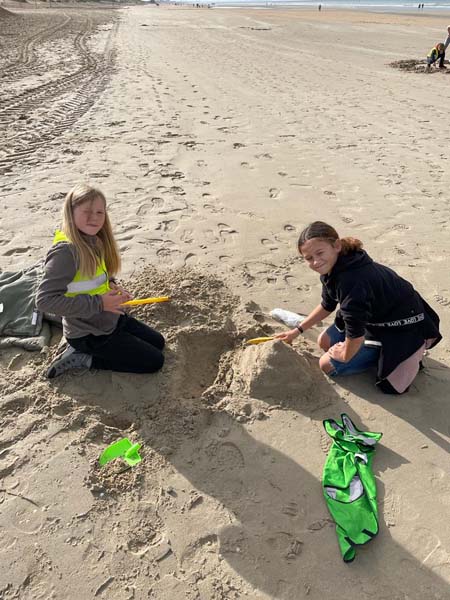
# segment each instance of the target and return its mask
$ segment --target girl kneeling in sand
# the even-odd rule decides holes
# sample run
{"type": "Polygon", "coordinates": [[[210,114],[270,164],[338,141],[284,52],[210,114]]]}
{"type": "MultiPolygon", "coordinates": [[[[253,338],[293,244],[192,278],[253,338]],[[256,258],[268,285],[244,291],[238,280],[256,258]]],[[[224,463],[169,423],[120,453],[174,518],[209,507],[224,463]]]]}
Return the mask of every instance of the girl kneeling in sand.
{"type": "Polygon", "coordinates": [[[362,242],[354,238],[340,239],[335,229],[326,223],[318,221],[309,225],[299,236],[298,249],[311,269],[319,273],[322,286],[322,301],[297,328],[276,336],[289,343],[300,334],[331,314],[340,304],[334,323],[319,336],[318,343],[325,352],[320,359],[320,368],[331,377],[358,373],[377,365],[377,385],[384,393],[405,393],[417,374],[425,350],[440,342],[439,317],[414,289],[412,285],[389,268],[373,261],[362,248],[362,242]]]}
{"type": "Polygon", "coordinates": [[[69,347],[51,364],[46,377],[53,378],[70,369],[77,368],[89,368],[138,373],[149,373],[159,370],[164,362],[163,350],[165,341],[161,334],[135,319],[125,314],[120,304],[132,298],[130,294],[118,286],[112,277],[120,270],[120,259],[107,212],[105,196],[100,190],[86,185],[76,185],[67,195],[64,202],[62,231],[57,231],[45,262],[45,274],[38,289],[36,303],[40,311],[54,314],[62,317],[64,335],[69,347]]]}

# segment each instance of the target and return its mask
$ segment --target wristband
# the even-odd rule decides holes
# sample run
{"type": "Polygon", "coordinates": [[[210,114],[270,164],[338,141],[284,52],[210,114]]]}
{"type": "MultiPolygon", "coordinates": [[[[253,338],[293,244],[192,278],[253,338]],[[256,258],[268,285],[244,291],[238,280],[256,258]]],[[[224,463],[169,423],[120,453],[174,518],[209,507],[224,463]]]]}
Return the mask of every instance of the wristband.
{"type": "Polygon", "coordinates": [[[296,328],[300,333],[301,334],[305,333],[304,332],[303,328],[299,325],[297,325],[296,328]]]}

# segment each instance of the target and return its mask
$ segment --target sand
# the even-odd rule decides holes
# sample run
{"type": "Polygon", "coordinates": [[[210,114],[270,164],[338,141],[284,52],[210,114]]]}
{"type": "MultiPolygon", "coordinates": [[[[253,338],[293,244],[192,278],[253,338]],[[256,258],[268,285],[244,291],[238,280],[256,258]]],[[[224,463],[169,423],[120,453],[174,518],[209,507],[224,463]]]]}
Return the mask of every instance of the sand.
{"type": "Polygon", "coordinates": [[[0,65],[0,201],[0,269],[17,269],[41,258],[49,247],[66,191],[79,179],[98,184],[105,191],[124,262],[122,280],[137,296],[171,294],[171,303],[137,308],[132,313],[164,332],[168,343],[164,371],[150,377],[104,372],[76,372],[48,382],[43,375],[61,337],[55,327],[51,347],[42,353],[2,350],[0,361],[0,598],[6,600],[105,598],[112,600],[320,599],[443,600],[450,599],[450,423],[448,405],[450,347],[447,338],[433,350],[407,396],[389,398],[376,392],[373,373],[330,382],[317,370],[316,328],[290,347],[278,342],[248,348],[243,341],[284,329],[268,316],[274,306],[306,313],[320,300],[320,282],[296,254],[296,237],[305,224],[319,218],[334,224],[341,234],[359,236],[372,256],[411,280],[441,316],[444,336],[450,325],[449,251],[450,195],[447,74],[416,69],[430,48],[445,35],[448,16],[421,14],[387,15],[359,12],[199,9],[168,7],[18,9],[6,6],[13,16],[0,15],[0,65]],[[359,427],[384,433],[374,461],[379,493],[380,533],[349,566],[341,561],[334,530],[321,494],[321,472],[329,446],[321,421],[346,411],[359,427]],[[142,444],[142,462],[130,470],[117,463],[100,470],[97,457],[108,444],[124,435],[142,444]],[[391,68],[394,61],[412,61],[413,69],[391,68]]]}

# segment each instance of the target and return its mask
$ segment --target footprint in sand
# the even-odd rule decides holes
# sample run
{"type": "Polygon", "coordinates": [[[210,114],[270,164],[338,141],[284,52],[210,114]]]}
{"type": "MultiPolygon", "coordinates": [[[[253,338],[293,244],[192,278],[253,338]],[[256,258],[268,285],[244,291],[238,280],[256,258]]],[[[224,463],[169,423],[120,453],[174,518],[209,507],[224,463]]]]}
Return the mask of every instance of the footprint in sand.
{"type": "Polygon", "coordinates": [[[265,539],[265,544],[269,547],[270,555],[274,552],[289,562],[296,559],[301,554],[303,547],[303,542],[295,538],[292,534],[285,532],[275,532],[277,533],[269,534],[265,539]]]}
{"type": "Polygon", "coordinates": [[[130,234],[122,235],[119,234],[116,238],[119,242],[129,241],[133,239],[135,237],[134,234],[130,234]]]}
{"type": "Polygon", "coordinates": [[[189,229],[186,229],[181,235],[180,237],[181,241],[182,241],[187,244],[191,244],[194,240],[193,230],[189,229]]]}
{"type": "Polygon", "coordinates": [[[202,571],[211,575],[217,572],[219,565],[219,542],[216,534],[208,534],[191,542],[184,550],[180,558],[180,563],[184,570],[191,572],[197,571],[200,563],[202,566],[202,571]]]}
{"type": "Polygon", "coordinates": [[[217,467],[223,467],[232,470],[241,470],[244,468],[245,464],[244,456],[238,446],[232,442],[223,442],[217,446],[215,450],[212,454],[212,460],[217,467]]]}
{"type": "Polygon", "coordinates": [[[238,233],[235,229],[232,228],[228,225],[224,223],[219,223],[218,225],[219,231],[219,235],[222,242],[227,242],[232,240],[238,233]]]}
{"type": "Polygon", "coordinates": [[[2,402],[2,414],[5,418],[14,416],[14,418],[25,412],[28,408],[34,402],[32,398],[28,396],[17,393],[12,395],[8,398],[2,402]]]}
{"type": "Polygon", "coordinates": [[[33,535],[37,533],[42,529],[44,517],[44,514],[41,509],[35,503],[18,497],[5,504],[2,510],[2,516],[7,520],[4,520],[17,530],[27,535],[33,535]]]}
{"type": "Polygon", "coordinates": [[[164,260],[169,257],[173,258],[175,256],[173,255],[178,255],[181,253],[179,249],[176,248],[174,243],[169,241],[165,241],[163,247],[157,250],[156,254],[160,259],[164,259],[164,260]]]}
{"type": "Polygon", "coordinates": [[[174,195],[184,196],[186,193],[182,187],[178,186],[171,186],[167,192],[167,193],[176,194],[174,195]]]}
{"type": "Polygon", "coordinates": [[[6,256],[11,256],[17,254],[23,254],[33,249],[31,248],[33,247],[22,247],[24,248],[18,247],[20,248],[13,248],[4,252],[3,255],[6,256]]]}
{"type": "Polygon", "coordinates": [[[166,203],[164,207],[165,208],[160,208],[157,213],[163,215],[165,214],[169,215],[170,213],[183,211],[188,209],[188,205],[185,202],[181,201],[174,201],[166,203]]]}
{"type": "Polygon", "coordinates": [[[203,448],[198,457],[204,465],[206,487],[222,498],[239,498],[242,490],[244,477],[245,460],[242,452],[238,446],[232,442],[220,442],[217,440],[209,440],[203,448]]]}
{"type": "Polygon", "coordinates": [[[158,197],[154,197],[139,206],[136,212],[136,215],[139,216],[145,215],[148,211],[156,210],[163,206],[164,202],[162,198],[158,197]]]}
{"type": "Polygon", "coordinates": [[[284,275],[283,278],[286,284],[295,288],[297,280],[294,276],[290,275],[284,275]]]}
{"type": "Polygon", "coordinates": [[[233,148],[235,149],[239,149],[245,147],[245,144],[237,142],[233,143],[233,148]]]}
{"type": "Polygon", "coordinates": [[[261,244],[266,247],[271,251],[275,251],[278,250],[278,247],[275,242],[266,238],[262,238],[260,241],[261,244]]]}
{"type": "Polygon", "coordinates": [[[277,199],[279,198],[281,191],[276,188],[270,188],[269,191],[269,195],[271,199],[277,199]]]}
{"type": "Polygon", "coordinates": [[[282,513],[292,517],[294,517],[298,516],[299,511],[298,504],[294,501],[290,501],[292,502],[287,502],[283,508],[282,509],[282,513]]]}
{"type": "Polygon", "coordinates": [[[269,159],[269,160],[273,158],[271,154],[267,153],[263,153],[255,155],[255,158],[260,159],[264,158],[265,159],[269,159]]]}
{"type": "Polygon", "coordinates": [[[219,243],[220,239],[219,238],[214,231],[210,230],[206,230],[204,236],[205,234],[206,241],[210,244],[215,244],[219,243]]]}
{"type": "Polygon", "coordinates": [[[178,221],[176,220],[163,220],[157,225],[156,230],[166,232],[174,232],[178,225],[178,221]]]}
{"type": "Polygon", "coordinates": [[[212,204],[207,203],[202,206],[205,208],[205,209],[210,211],[213,213],[223,213],[225,209],[224,208],[224,207],[212,205],[212,204]]]}
{"type": "Polygon", "coordinates": [[[443,469],[434,465],[430,478],[431,489],[433,490],[433,495],[436,500],[438,500],[447,506],[450,506],[450,475],[443,469]]]}
{"type": "Polygon", "coordinates": [[[198,258],[196,254],[192,253],[189,253],[185,256],[184,261],[184,265],[186,266],[190,266],[194,265],[198,263],[198,258]]]}
{"type": "Polygon", "coordinates": [[[450,299],[446,297],[439,294],[435,294],[434,297],[434,298],[438,304],[439,303],[442,306],[446,307],[450,307],[450,299]]]}
{"type": "Polygon", "coordinates": [[[353,219],[352,218],[343,216],[342,218],[341,216],[341,220],[345,223],[352,223],[353,221],[353,219]]]}
{"type": "Polygon", "coordinates": [[[296,227],[290,224],[286,224],[284,227],[284,230],[290,232],[295,231],[296,227]]]}
{"type": "Polygon", "coordinates": [[[323,518],[309,524],[308,526],[308,530],[311,531],[319,531],[323,529],[325,527],[331,527],[335,525],[333,521],[329,518],[323,518]]]}
{"type": "Polygon", "coordinates": [[[387,527],[395,527],[398,521],[400,514],[401,500],[399,496],[392,493],[388,493],[382,502],[383,506],[383,516],[387,527]]]}

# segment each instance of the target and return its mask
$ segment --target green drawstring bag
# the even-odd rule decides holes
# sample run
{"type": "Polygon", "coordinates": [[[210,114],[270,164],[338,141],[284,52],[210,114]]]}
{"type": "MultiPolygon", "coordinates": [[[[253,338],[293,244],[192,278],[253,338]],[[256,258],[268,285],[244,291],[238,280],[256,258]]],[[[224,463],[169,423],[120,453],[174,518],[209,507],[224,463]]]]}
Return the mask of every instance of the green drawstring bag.
{"type": "Polygon", "coordinates": [[[377,442],[381,439],[382,433],[365,432],[359,431],[351,420],[346,414],[341,414],[342,423],[329,418],[323,421],[324,428],[333,441],[324,466],[322,482],[324,495],[328,509],[336,524],[336,531],[341,552],[345,562],[350,562],[354,560],[356,553],[355,546],[365,544],[378,534],[378,516],[376,482],[372,470],[372,463],[377,442]]]}

